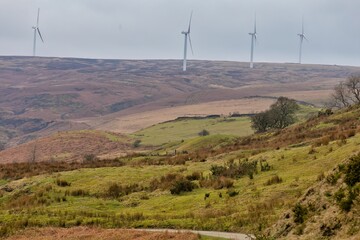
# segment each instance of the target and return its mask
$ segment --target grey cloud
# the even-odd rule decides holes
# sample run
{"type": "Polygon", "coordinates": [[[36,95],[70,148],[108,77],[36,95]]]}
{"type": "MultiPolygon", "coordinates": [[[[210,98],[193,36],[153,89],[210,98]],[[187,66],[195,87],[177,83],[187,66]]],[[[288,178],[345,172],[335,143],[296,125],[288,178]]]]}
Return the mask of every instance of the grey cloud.
{"type": "Polygon", "coordinates": [[[192,37],[195,55],[189,58],[198,59],[249,61],[250,39],[248,32],[252,31],[254,14],[256,11],[258,22],[258,42],[255,52],[255,61],[284,62],[296,62],[299,42],[297,35],[301,30],[301,19],[304,15],[306,34],[310,42],[304,42],[304,63],[360,65],[360,13],[360,1],[356,0],[219,0],[63,0],[0,0],[0,55],[30,55],[32,51],[32,35],[31,26],[35,23],[37,7],[41,7],[41,20],[40,27],[46,42],[38,45],[38,55],[43,56],[64,56],[77,57],[135,59],[141,58],[152,59],[167,58],[178,59],[182,58],[183,36],[179,33],[186,28],[190,12],[194,10],[192,37]]]}

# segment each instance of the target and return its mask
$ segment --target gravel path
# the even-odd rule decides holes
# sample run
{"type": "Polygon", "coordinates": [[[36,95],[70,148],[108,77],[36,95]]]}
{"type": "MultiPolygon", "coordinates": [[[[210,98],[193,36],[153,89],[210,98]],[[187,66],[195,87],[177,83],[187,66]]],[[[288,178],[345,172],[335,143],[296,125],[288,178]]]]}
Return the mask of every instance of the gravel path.
{"type": "Polygon", "coordinates": [[[178,232],[180,233],[189,232],[206,236],[217,237],[226,238],[224,239],[241,240],[252,240],[256,238],[252,235],[243,234],[239,233],[222,232],[210,231],[206,231],[188,230],[184,230],[164,229],[137,229],[135,230],[154,232],[169,232],[174,233],[178,232]]]}

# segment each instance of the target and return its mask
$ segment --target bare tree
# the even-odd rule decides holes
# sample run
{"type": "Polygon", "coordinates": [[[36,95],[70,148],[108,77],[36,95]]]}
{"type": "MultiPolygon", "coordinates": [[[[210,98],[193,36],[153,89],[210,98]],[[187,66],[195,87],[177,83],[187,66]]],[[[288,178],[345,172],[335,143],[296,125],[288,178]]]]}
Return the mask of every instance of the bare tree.
{"type": "Polygon", "coordinates": [[[350,102],[349,92],[347,84],[340,82],[339,84],[334,87],[334,91],[331,96],[331,100],[330,107],[341,108],[347,107],[351,105],[350,102]]]}
{"type": "Polygon", "coordinates": [[[352,101],[356,104],[359,104],[360,102],[360,76],[352,76],[347,79],[346,83],[345,83],[348,90],[350,92],[352,101]]]}

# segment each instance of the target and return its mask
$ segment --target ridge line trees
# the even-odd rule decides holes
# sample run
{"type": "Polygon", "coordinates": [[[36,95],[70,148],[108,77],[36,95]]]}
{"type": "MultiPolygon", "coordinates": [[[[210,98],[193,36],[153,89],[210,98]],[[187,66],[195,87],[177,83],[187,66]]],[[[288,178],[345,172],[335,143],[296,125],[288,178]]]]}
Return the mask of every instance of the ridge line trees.
{"type": "Polygon", "coordinates": [[[350,106],[354,104],[360,104],[360,75],[353,75],[349,77],[344,81],[340,82],[339,84],[334,87],[334,92],[332,93],[330,102],[329,107],[340,108],[345,108],[350,106]]]}

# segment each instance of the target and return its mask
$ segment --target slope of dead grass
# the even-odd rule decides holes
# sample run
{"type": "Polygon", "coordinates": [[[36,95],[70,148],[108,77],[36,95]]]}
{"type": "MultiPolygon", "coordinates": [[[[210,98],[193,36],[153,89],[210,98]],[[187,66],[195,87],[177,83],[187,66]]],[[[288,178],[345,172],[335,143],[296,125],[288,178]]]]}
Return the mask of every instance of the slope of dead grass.
{"type": "Polygon", "coordinates": [[[117,239],[126,240],[166,240],[170,239],[177,240],[196,240],[201,238],[195,234],[189,233],[171,233],[167,232],[163,233],[155,232],[148,232],[131,230],[113,229],[90,228],[88,227],[76,227],[72,228],[37,228],[29,229],[20,232],[6,239],[11,240],[62,240],[60,239],[69,240],[81,239],[96,240],[119,240],[117,239]]]}
{"type": "Polygon", "coordinates": [[[129,151],[132,151],[131,146],[132,140],[127,136],[120,134],[101,131],[85,130],[80,131],[59,132],[51,136],[38,139],[31,142],[14,147],[0,152],[0,163],[27,162],[40,162],[49,161],[53,162],[60,161],[76,161],[83,160],[85,155],[93,155],[97,156],[103,154],[116,153],[120,156],[125,154],[129,151]]]}

